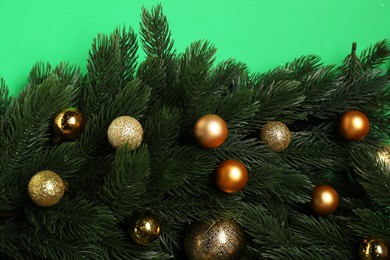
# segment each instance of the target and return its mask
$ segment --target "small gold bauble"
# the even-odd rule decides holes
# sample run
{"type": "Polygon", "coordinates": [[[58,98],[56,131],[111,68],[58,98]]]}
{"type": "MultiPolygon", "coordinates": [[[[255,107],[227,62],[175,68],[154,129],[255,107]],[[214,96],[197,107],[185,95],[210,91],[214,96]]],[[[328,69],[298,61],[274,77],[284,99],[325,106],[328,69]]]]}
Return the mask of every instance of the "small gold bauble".
{"type": "Polygon", "coordinates": [[[260,135],[261,140],[269,147],[269,149],[275,152],[281,152],[285,150],[289,146],[290,142],[290,132],[288,128],[284,123],[277,121],[271,121],[266,124],[263,128],[260,135]]]}
{"type": "Polygon", "coordinates": [[[222,145],[225,141],[228,135],[228,128],[226,123],[224,119],[223,119],[217,115],[213,114],[206,114],[198,119],[194,126],[194,132],[195,138],[199,144],[205,148],[216,148],[222,145]]]}
{"type": "Polygon", "coordinates": [[[48,170],[44,170],[37,173],[30,179],[28,186],[28,192],[29,196],[34,203],[39,206],[44,207],[48,207],[56,204],[60,201],[64,194],[65,190],[65,185],[61,177],[56,173],[52,171],[48,170]]]}
{"type": "Polygon", "coordinates": [[[131,224],[129,228],[130,235],[134,242],[141,245],[146,244],[152,242],[158,238],[160,234],[160,224],[158,220],[155,216],[148,214],[142,214],[134,220],[131,224]]]}
{"type": "Polygon", "coordinates": [[[364,139],[364,137],[366,137],[369,132],[370,124],[368,119],[366,115],[359,111],[354,110],[346,112],[341,116],[339,124],[339,131],[342,136],[347,140],[352,141],[358,141],[364,139]]]}
{"type": "Polygon", "coordinates": [[[359,254],[361,259],[364,260],[388,260],[390,259],[389,248],[390,250],[389,245],[384,239],[377,237],[366,237],[361,243],[359,249],[359,254]]]}
{"type": "Polygon", "coordinates": [[[53,127],[56,135],[60,138],[64,140],[71,141],[75,140],[80,137],[85,127],[86,122],[85,118],[82,113],[78,110],[74,108],[69,108],[57,114],[54,119],[53,123],[53,127]]]}
{"type": "Polygon", "coordinates": [[[245,248],[245,239],[246,241],[245,233],[241,226],[233,219],[222,219],[212,223],[196,222],[190,226],[186,233],[184,240],[184,245],[187,256],[190,260],[223,260],[238,259],[245,248]]]}
{"type": "Polygon", "coordinates": [[[325,185],[317,185],[312,191],[312,197],[311,204],[313,211],[319,215],[327,215],[332,213],[337,209],[339,201],[339,198],[337,193],[335,189],[334,190],[331,186],[325,185]]]}
{"type": "Polygon", "coordinates": [[[139,147],[142,141],[143,137],[143,129],[141,124],[135,118],[128,116],[120,116],[112,121],[107,131],[108,139],[111,145],[116,149],[117,149],[126,145],[131,149],[129,150],[134,150],[139,147]]]}
{"type": "Polygon", "coordinates": [[[241,190],[246,186],[248,179],[248,172],[246,168],[240,161],[236,160],[226,160],[220,164],[216,171],[215,180],[218,187],[223,191],[227,193],[233,193],[237,192],[241,190]]]}
{"type": "Polygon", "coordinates": [[[386,171],[389,172],[390,172],[390,147],[388,146],[387,146],[377,151],[377,153],[378,161],[382,164],[384,165],[386,171]]]}

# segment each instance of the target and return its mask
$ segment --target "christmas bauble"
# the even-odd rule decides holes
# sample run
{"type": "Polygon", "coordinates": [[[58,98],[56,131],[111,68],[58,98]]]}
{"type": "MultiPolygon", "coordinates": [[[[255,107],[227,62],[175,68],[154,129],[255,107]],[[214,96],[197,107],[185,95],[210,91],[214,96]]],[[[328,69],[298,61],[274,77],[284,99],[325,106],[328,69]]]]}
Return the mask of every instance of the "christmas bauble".
{"type": "Polygon", "coordinates": [[[390,258],[389,249],[389,245],[385,240],[378,237],[366,237],[361,243],[359,249],[359,254],[361,259],[364,260],[389,260],[390,258]]]}
{"type": "Polygon", "coordinates": [[[160,224],[157,218],[154,216],[150,214],[143,214],[139,216],[137,216],[130,225],[129,230],[130,235],[134,242],[141,245],[143,244],[147,244],[154,241],[155,240],[159,237],[160,233],[160,224]]]}
{"type": "Polygon", "coordinates": [[[75,140],[80,137],[85,127],[86,123],[85,118],[81,112],[75,108],[69,108],[57,114],[54,119],[53,124],[54,131],[57,136],[63,140],[71,141],[75,140]]]}
{"type": "Polygon", "coordinates": [[[112,121],[108,129],[107,136],[108,134],[108,139],[111,145],[116,149],[117,149],[126,145],[132,150],[138,148],[142,141],[143,137],[143,129],[141,124],[135,118],[128,116],[120,116],[112,121]]]}
{"type": "Polygon", "coordinates": [[[339,124],[339,131],[342,136],[347,140],[352,141],[357,141],[361,140],[365,137],[366,137],[369,132],[370,124],[368,119],[366,115],[359,111],[354,110],[346,112],[341,116],[339,124]]]}
{"type": "Polygon", "coordinates": [[[339,199],[338,195],[335,189],[334,190],[331,186],[325,185],[317,185],[312,191],[311,197],[312,195],[311,205],[314,212],[320,215],[325,215],[333,213],[337,208],[338,207],[339,199]]]}
{"type": "Polygon", "coordinates": [[[30,179],[28,186],[28,192],[29,196],[34,203],[39,206],[44,207],[48,207],[56,204],[60,201],[64,194],[65,190],[65,185],[63,181],[60,176],[56,173],[52,171],[48,170],[44,170],[37,173],[30,179]]]}
{"type": "Polygon", "coordinates": [[[379,162],[383,164],[385,166],[385,170],[388,172],[390,172],[390,147],[388,146],[387,146],[377,151],[377,155],[379,162]]]}
{"type": "Polygon", "coordinates": [[[240,161],[236,160],[226,160],[220,164],[216,171],[215,178],[216,183],[219,188],[223,191],[227,193],[233,193],[237,192],[241,190],[246,186],[248,179],[248,172],[246,168],[240,161]]]}
{"type": "Polygon", "coordinates": [[[228,135],[228,128],[226,122],[222,118],[217,115],[211,114],[206,114],[198,119],[194,127],[194,134],[197,141],[200,145],[206,148],[216,148],[222,145],[225,141],[228,135]]]}
{"type": "Polygon", "coordinates": [[[269,148],[270,149],[275,152],[281,152],[285,150],[289,146],[291,138],[290,136],[290,132],[288,128],[284,123],[277,121],[271,121],[266,124],[262,129],[260,136],[261,139],[269,148]]]}
{"type": "Polygon", "coordinates": [[[233,219],[222,219],[215,222],[208,223],[200,222],[196,222],[190,226],[186,233],[184,241],[185,250],[187,255],[190,260],[221,260],[238,259],[245,247],[245,233],[241,226],[233,219]]]}

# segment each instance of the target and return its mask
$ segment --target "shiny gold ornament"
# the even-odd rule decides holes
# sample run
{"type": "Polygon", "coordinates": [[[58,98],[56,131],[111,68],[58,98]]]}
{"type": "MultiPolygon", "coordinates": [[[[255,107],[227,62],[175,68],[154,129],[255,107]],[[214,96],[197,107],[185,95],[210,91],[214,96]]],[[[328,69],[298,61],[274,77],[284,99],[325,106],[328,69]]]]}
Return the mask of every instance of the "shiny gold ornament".
{"type": "Polygon", "coordinates": [[[199,144],[205,148],[216,148],[222,145],[225,141],[228,135],[228,128],[226,122],[222,118],[217,115],[213,114],[206,114],[198,119],[194,127],[194,134],[196,139],[199,144]]]}
{"type": "Polygon", "coordinates": [[[220,164],[216,171],[215,178],[216,183],[219,188],[223,191],[227,193],[233,193],[237,192],[241,190],[246,186],[248,179],[248,172],[246,168],[240,161],[236,160],[226,160],[220,164]]]}
{"type": "Polygon", "coordinates": [[[212,223],[196,222],[190,226],[186,233],[184,240],[184,245],[187,256],[190,260],[221,260],[238,259],[245,247],[245,233],[241,226],[233,219],[222,219],[212,223]]]}
{"type": "Polygon", "coordinates": [[[141,245],[146,244],[152,242],[158,238],[160,234],[160,224],[158,220],[155,216],[148,214],[142,214],[133,221],[129,228],[130,235],[134,242],[141,245]]]}
{"type": "Polygon", "coordinates": [[[47,207],[52,206],[56,204],[60,201],[64,194],[65,190],[65,185],[63,181],[60,176],[56,173],[52,171],[48,170],[44,170],[37,173],[30,179],[28,186],[28,192],[29,196],[34,203],[39,206],[43,207],[47,207]]]}
{"type": "Polygon", "coordinates": [[[112,121],[107,131],[108,139],[111,145],[116,149],[126,145],[132,150],[134,150],[139,147],[143,139],[143,129],[141,124],[135,118],[128,116],[120,116],[112,121]]]}
{"type": "Polygon", "coordinates": [[[289,128],[283,123],[278,121],[271,121],[266,124],[263,128],[260,135],[261,140],[269,147],[269,149],[275,152],[281,152],[285,150],[289,145],[291,140],[289,128]]]}
{"type": "Polygon", "coordinates": [[[55,141],[60,139],[68,141],[73,141],[80,137],[85,128],[86,122],[85,118],[81,112],[75,108],[70,108],[61,112],[55,116],[53,123],[54,133],[60,138],[55,138],[54,142],[55,141]]]}
{"type": "Polygon", "coordinates": [[[314,212],[320,215],[327,215],[332,213],[337,209],[339,201],[339,197],[335,189],[334,190],[331,186],[325,185],[317,185],[312,191],[311,197],[312,195],[311,205],[314,212]]]}
{"type": "Polygon", "coordinates": [[[364,137],[366,137],[369,132],[370,124],[368,119],[366,115],[359,111],[354,110],[346,112],[341,116],[339,124],[339,131],[342,136],[347,140],[352,141],[358,141],[364,139],[364,137]]]}
{"type": "Polygon", "coordinates": [[[361,259],[364,260],[389,260],[390,258],[389,249],[389,244],[384,240],[378,237],[366,237],[361,243],[359,249],[359,254],[361,259]]]}

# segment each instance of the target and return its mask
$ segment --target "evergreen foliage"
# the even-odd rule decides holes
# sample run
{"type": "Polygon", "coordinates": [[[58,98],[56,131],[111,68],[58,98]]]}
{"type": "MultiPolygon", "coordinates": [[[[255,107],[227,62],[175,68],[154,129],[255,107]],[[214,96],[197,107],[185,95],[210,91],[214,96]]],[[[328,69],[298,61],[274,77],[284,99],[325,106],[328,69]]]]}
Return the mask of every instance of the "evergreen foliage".
{"type": "Polygon", "coordinates": [[[138,65],[138,39],[132,28],[118,28],[110,35],[98,35],[89,53],[86,75],[82,75],[77,67],[64,63],[55,67],[40,62],[34,66],[29,76],[28,84],[18,97],[10,97],[4,79],[0,80],[0,252],[14,259],[185,259],[183,240],[187,226],[197,220],[205,221],[228,217],[238,221],[248,235],[243,259],[353,259],[358,257],[358,246],[363,237],[375,235],[390,241],[390,166],[378,160],[377,151],[384,147],[390,136],[390,72],[384,70],[390,54],[390,41],[383,40],[356,55],[356,45],[341,66],[323,65],[319,57],[313,55],[305,56],[265,73],[251,74],[244,63],[231,59],[215,64],[216,47],[206,41],[195,41],[181,54],[176,53],[167,20],[159,4],[150,11],[143,8],[140,26],[140,43],[147,57],[138,65]],[[67,182],[69,187],[63,199],[56,205],[49,208],[39,208],[28,199],[27,182],[36,172],[47,169],[55,171],[67,182]],[[107,139],[107,129],[112,120],[123,115],[129,115],[140,121],[145,131],[142,145],[132,152],[127,148],[113,149],[107,139]],[[194,141],[192,128],[197,118],[208,113],[218,114],[228,123],[229,137],[220,148],[204,149],[194,141]],[[55,145],[53,141],[52,119],[57,113],[69,107],[78,107],[87,118],[87,127],[79,140],[55,145]],[[213,172],[221,161],[238,159],[249,169],[249,182],[242,191],[234,194],[223,193],[214,185],[213,172]],[[128,220],[142,212],[152,213],[160,220],[162,232],[158,240],[140,247],[132,242],[128,233],[128,220]],[[349,142],[340,137],[336,127],[341,114],[352,109],[364,111],[371,123],[370,133],[363,141],[349,142]],[[281,153],[272,152],[258,139],[259,131],[266,122],[276,120],[287,124],[292,134],[292,140],[287,150],[281,153]],[[310,211],[310,191],[318,184],[329,184],[337,190],[341,198],[337,212],[327,216],[317,216],[310,211]]]}

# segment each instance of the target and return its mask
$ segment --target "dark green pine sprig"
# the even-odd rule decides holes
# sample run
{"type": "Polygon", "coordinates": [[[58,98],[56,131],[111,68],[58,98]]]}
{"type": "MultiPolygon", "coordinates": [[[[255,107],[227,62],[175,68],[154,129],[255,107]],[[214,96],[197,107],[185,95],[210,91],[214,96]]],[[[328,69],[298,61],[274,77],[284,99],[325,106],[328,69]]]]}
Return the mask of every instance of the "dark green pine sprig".
{"type": "Polygon", "coordinates": [[[389,74],[382,70],[390,55],[390,45],[387,40],[381,41],[356,55],[356,44],[341,66],[323,65],[319,57],[314,55],[300,57],[285,65],[261,74],[251,74],[244,63],[231,59],[216,64],[216,47],[207,41],[195,41],[182,53],[176,53],[169,25],[160,4],[150,10],[142,9],[139,40],[147,58],[138,64],[138,38],[132,28],[117,28],[109,35],[98,35],[89,53],[86,75],[82,75],[78,67],[63,63],[56,67],[42,63],[35,64],[29,76],[28,84],[18,97],[9,97],[5,81],[0,78],[0,251],[16,259],[185,259],[183,241],[186,229],[192,222],[231,218],[239,222],[247,234],[246,248],[242,259],[352,259],[358,257],[357,248],[362,237],[378,234],[389,241],[389,191],[388,165],[378,162],[377,151],[390,138],[389,119],[389,74]],[[67,192],[58,204],[49,208],[39,208],[30,202],[26,190],[29,179],[37,172],[47,169],[57,172],[69,185],[67,192]],[[73,106],[83,111],[89,122],[81,138],[75,142],[52,145],[51,122],[56,113],[73,106]],[[140,121],[144,129],[143,144],[133,152],[124,147],[114,151],[105,136],[112,119],[128,114],[140,121]],[[212,150],[201,148],[192,138],[194,121],[206,113],[216,113],[226,120],[229,130],[228,140],[220,147],[212,150]],[[223,193],[214,185],[213,172],[221,161],[238,158],[249,170],[249,182],[242,191],[234,194],[223,193]],[[343,112],[352,109],[361,110],[369,117],[372,131],[363,141],[352,143],[339,138],[337,122],[343,112]],[[153,213],[160,221],[162,232],[158,241],[142,246],[137,245],[129,239],[129,219],[143,212],[153,213]],[[321,217],[314,215],[310,208],[310,192],[316,184],[328,184],[336,188],[340,196],[339,209],[333,214],[321,217]],[[290,128],[292,139],[288,149],[281,153],[272,152],[259,139],[259,131],[264,124],[273,120],[282,121],[290,128]]]}

